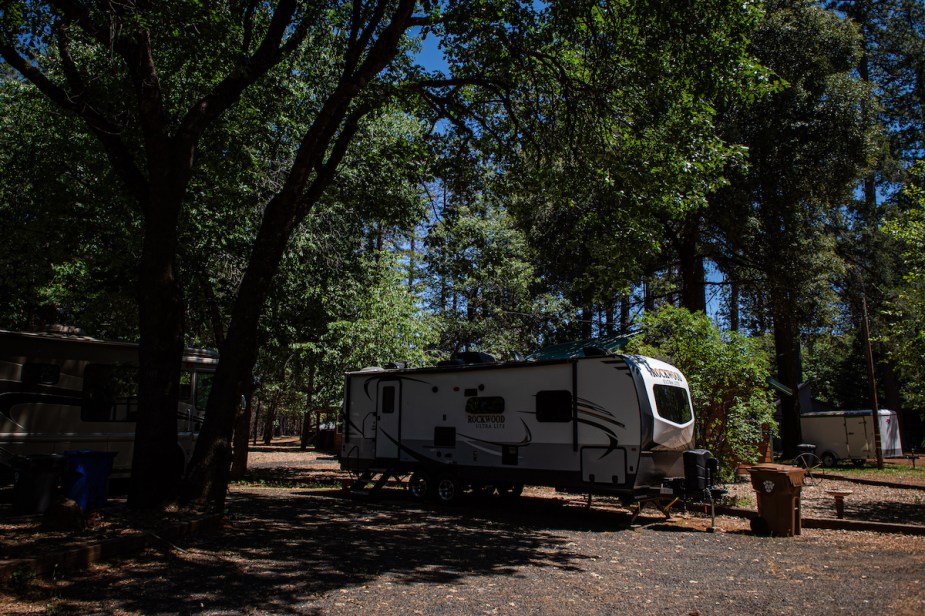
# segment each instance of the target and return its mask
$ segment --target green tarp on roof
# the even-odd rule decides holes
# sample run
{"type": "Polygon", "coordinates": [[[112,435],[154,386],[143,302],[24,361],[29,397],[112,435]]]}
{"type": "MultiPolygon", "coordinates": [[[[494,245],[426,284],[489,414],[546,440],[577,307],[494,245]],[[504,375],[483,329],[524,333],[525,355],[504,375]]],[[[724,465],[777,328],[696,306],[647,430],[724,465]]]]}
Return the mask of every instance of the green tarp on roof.
{"type": "Polygon", "coordinates": [[[593,347],[601,349],[609,353],[617,353],[625,349],[630,337],[613,335],[583,340],[573,341],[545,347],[527,356],[527,360],[539,361],[576,358],[585,356],[584,348],[593,347]]]}

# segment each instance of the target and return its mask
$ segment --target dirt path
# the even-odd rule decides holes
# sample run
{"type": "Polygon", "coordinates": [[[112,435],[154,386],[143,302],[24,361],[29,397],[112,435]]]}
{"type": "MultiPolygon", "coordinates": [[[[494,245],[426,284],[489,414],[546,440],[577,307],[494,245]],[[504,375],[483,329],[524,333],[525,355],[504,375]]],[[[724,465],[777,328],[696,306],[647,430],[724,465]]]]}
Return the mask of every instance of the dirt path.
{"type": "Polygon", "coordinates": [[[742,520],[721,519],[725,533],[705,533],[705,519],[689,517],[630,530],[624,512],[582,508],[547,499],[527,498],[508,508],[482,503],[450,509],[419,507],[396,493],[377,503],[348,499],[327,490],[234,488],[226,532],[146,552],[134,558],[91,567],[88,571],[50,582],[34,580],[14,601],[0,605],[4,613],[42,613],[49,607],[58,613],[355,614],[866,614],[874,613],[917,614],[925,613],[925,538],[808,530],[798,538],[774,539],[751,536],[742,520]]]}
{"type": "Polygon", "coordinates": [[[752,536],[744,519],[720,518],[721,533],[706,533],[707,518],[681,515],[666,523],[650,517],[643,528],[630,528],[628,512],[602,504],[588,510],[580,502],[538,490],[517,502],[471,501],[454,508],[425,507],[411,501],[403,491],[389,490],[379,502],[345,497],[342,492],[314,487],[318,477],[338,478],[337,466],[329,457],[302,453],[284,445],[252,452],[251,464],[263,485],[234,485],[224,532],[161,546],[124,560],[95,565],[80,573],[22,581],[15,593],[0,598],[0,613],[197,614],[582,614],[822,614],[925,614],[925,537],[805,529],[800,537],[781,539],[752,536]],[[275,481],[294,485],[274,487],[275,481]]]}

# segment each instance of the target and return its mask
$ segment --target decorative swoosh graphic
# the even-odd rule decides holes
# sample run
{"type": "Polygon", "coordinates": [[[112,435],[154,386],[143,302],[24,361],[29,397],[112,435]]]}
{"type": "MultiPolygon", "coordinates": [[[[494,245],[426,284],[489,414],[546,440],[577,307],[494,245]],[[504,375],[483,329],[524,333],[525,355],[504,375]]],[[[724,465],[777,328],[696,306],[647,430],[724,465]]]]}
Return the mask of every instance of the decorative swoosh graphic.
{"type": "MultiPolygon", "coordinates": [[[[626,425],[613,417],[613,415],[608,412],[600,412],[592,410],[589,410],[579,405],[579,413],[582,415],[588,416],[598,421],[614,425],[625,429],[626,425]]],[[[580,415],[579,421],[584,421],[580,415]]]]}
{"type": "Polygon", "coordinates": [[[384,430],[379,433],[394,444],[402,451],[419,462],[444,463],[443,461],[430,458],[419,453],[403,445],[384,430]]]}
{"type": "Polygon", "coordinates": [[[364,391],[369,399],[373,400],[368,387],[374,382],[378,382],[384,380],[388,381],[411,382],[415,382],[429,385],[429,382],[419,379],[407,377],[397,377],[393,375],[388,375],[384,376],[376,376],[370,377],[363,383],[364,391]]]}

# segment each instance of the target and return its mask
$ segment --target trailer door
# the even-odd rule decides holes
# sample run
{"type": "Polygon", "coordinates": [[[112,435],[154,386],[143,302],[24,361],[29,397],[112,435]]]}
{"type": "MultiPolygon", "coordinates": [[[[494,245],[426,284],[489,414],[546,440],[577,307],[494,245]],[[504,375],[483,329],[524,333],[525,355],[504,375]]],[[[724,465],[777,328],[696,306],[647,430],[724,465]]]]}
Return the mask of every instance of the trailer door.
{"type": "Polygon", "coordinates": [[[397,459],[399,455],[400,429],[400,404],[401,400],[400,381],[396,380],[380,381],[377,388],[376,441],[376,458],[397,459]]]}
{"type": "Polygon", "coordinates": [[[866,418],[862,416],[845,416],[844,419],[847,453],[847,457],[854,459],[866,459],[871,450],[872,438],[872,424],[868,429],[866,418]],[[867,433],[870,428],[871,434],[867,433]]]}

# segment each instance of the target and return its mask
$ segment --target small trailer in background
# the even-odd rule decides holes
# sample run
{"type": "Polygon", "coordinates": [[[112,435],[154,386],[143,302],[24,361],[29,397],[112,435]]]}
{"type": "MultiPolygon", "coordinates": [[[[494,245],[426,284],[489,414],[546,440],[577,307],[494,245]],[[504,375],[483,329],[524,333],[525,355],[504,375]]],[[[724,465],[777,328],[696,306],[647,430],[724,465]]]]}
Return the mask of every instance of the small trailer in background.
{"type": "MultiPolygon", "coordinates": [[[[858,410],[813,412],[801,414],[801,427],[803,442],[817,446],[815,451],[825,466],[832,467],[840,461],[849,459],[859,464],[867,459],[876,457],[872,410],[858,410]]],[[[884,458],[903,457],[897,412],[890,410],[880,410],[878,414],[880,428],[882,453],[884,458]]]]}
{"type": "Polygon", "coordinates": [[[341,467],[361,474],[362,481],[380,474],[380,485],[389,476],[411,474],[410,489],[416,497],[450,502],[468,490],[516,494],[526,485],[552,486],[564,491],[614,495],[628,501],[679,496],[687,484],[702,489],[709,452],[698,450],[685,454],[694,445],[694,417],[686,379],[674,366],[642,356],[589,353],[585,357],[545,361],[495,362],[491,357],[473,353],[431,369],[371,368],[346,374],[341,467]]]}

